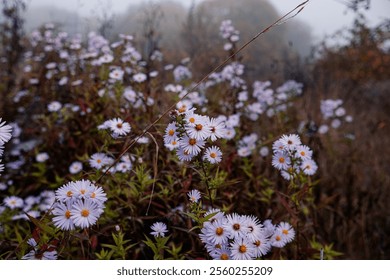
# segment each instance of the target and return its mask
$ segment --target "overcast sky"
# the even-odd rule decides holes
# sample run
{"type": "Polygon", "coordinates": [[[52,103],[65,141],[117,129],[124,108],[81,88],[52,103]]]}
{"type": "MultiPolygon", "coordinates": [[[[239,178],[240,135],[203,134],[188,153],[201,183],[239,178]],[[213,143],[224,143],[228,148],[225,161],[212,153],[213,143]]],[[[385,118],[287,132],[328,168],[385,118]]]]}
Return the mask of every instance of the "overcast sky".
{"type": "MultiPolygon", "coordinates": [[[[307,7],[296,17],[312,26],[314,38],[323,38],[324,35],[329,35],[342,28],[351,26],[354,16],[353,12],[347,10],[346,6],[342,4],[343,0],[310,0],[307,7]]],[[[150,1],[138,0],[67,0],[63,1],[45,0],[27,0],[28,7],[35,7],[43,5],[63,8],[68,10],[77,11],[81,15],[86,16],[94,10],[98,11],[101,6],[109,6],[114,13],[119,13],[124,11],[129,4],[133,4],[150,1]]],[[[371,9],[365,14],[369,20],[369,24],[374,25],[378,23],[382,19],[389,17],[390,7],[390,0],[371,0],[371,9]]],[[[305,0],[269,0],[277,9],[281,13],[286,13],[305,0]]],[[[191,4],[191,0],[174,0],[188,6],[191,4]]],[[[236,0],[244,3],[246,0],[236,0]]],[[[202,0],[196,0],[197,3],[202,0]]]]}

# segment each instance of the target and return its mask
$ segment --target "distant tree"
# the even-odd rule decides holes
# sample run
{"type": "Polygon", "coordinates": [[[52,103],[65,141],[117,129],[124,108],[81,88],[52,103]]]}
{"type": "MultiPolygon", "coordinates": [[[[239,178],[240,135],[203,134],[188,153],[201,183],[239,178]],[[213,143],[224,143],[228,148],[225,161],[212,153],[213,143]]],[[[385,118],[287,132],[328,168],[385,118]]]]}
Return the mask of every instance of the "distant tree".
{"type": "Polygon", "coordinates": [[[160,28],[161,21],[164,16],[164,14],[159,5],[151,2],[147,6],[143,6],[142,11],[143,16],[142,17],[142,32],[144,40],[144,49],[143,47],[144,56],[147,60],[151,56],[156,49],[158,49],[159,42],[161,38],[160,32],[160,28]]]}
{"type": "MultiPolygon", "coordinates": [[[[244,1],[226,0],[205,0],[196,7],[190,8],[186,22],[183,26],[182,37],[185,47],[187,51],[193,59],[193,64],[199,71],[196,72],[204,73],[211,69],[213,61],[216,57],[227,56],[223,51],[223,43],[219,36],[219,27],[221,22],[226,19],[231,19],[236,29],[240,31],[240,44],[242,44],[250,39],[261,30],[269,25],[279,18],[279,14],[269,1],[265,0],[248,0],[244,1]]],[[[246,49],[242,54],[242,61],[246,66],[248,75],[253,79],[265,79],[272,78],[276,80],[284,79],[287,72],[283,70],[286,60],[295,60],[298,54],[298,50],[304,50],[308,53],[309,52],[311,40],[310,29],[299,21],[295,19],[287,23],[273,29],[246,49]]]]}
{"type": "Polygon", "coordinates": [[[2,10],[1,10],[3,18],[0,24],[0,40],[1,44],[0,51],[0,91],[1,95],[0,100],[0,113],[5,109],[6,96],[11,90],[15,84],[15,80],[17,64],[22,54],[23,50],[22,38],[24,34],[23,29],[23,25],[24,21],[22,17],[22,13],[26,7],[24,0],[15,0],[11,1],[7,0],[2,0],[2,10]]]}
{"type": "Polygon", "coordinates": [[[96,12],[97,15],[96,18],[98,25],[98,33],[104,37],[108,37],[113,28],[114,24],[114,15],[111,10],[111,3],[112,2],[108,1],[104,3],[101,1],[99,1],[100,13],[96,12]]]}
{"type": "Polygon", "coordinates": [[[370,8],[371,0],[335,0],[337,1],[344,4],[350,9],[356,12],[362,9],[367,10],[370,8]]]}
{"type": "Polygon", "coordinates": [[[143,51],[145,58],[149,56],[151,50],[157,46],[163,51],[164,55],[167,55],[172,63],[180,61],[180,56],[185,55],[182,49],[182,43],[179,39],[180,29],[185,19],[186,10],[181,4],[174,1],[167,1],[155,2],[149,1],[136,5],[130,5],[127,10],[116,18],[113,29],[113,36],[120,33],[134,35],[135,41],[143,51]]]}
{"type": "Polygon", "coordinates": [[[340,34],[345,39],[349,41],[347,43],[339,46],[328,46],[324,43],[320,52],[321,57],[316,64],[316,71],[329,73],[327,75],[329,82],[336,79],[349,83],[352,88],[365,84],[370,81],[385,81],[389,79],[389,73],[388,66],[390,63],[390,55],[388,50],[384,49],[385,44],[390,38],[390,21],[388,20],[374,28],[370,28],[363,22],[356,20],[353,27],[344,34],[340,34]]]}

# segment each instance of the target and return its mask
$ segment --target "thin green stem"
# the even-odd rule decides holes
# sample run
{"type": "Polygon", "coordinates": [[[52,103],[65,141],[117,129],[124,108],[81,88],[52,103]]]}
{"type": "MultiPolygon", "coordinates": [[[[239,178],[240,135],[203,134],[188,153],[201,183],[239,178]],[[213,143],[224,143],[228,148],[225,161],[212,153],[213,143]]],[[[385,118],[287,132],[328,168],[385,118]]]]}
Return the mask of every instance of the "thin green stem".
{"type": "Polygon", "coordinates": [[[210,204],[212,208],[214,208],[212,196],[210,186],[209,186],[207,170],[205,168],[204,164],[202,160],[198,161],[200,162],[201,167],[204,174],[204,179],[208,193],[210,201],[210,204]]]}

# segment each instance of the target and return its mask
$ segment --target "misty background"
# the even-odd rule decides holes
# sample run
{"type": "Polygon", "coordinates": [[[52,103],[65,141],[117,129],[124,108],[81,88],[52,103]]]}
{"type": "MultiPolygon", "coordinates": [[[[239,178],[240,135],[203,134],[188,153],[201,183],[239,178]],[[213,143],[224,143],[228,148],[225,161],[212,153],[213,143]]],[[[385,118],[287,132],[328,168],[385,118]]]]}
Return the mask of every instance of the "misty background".
{"type": "MultiPolygon", "coordinates": [[[[210,2],[203,0],[103,0],[73,0],[63,1],[41,0],[27,0],[26,27],[31,30],[46,22],[56,22],[61,23],[73,32],[85,32],[88,28],[93,28],[96,21],[105,17],[122,17],[130,11],[134,14],[141,7],[151,3],[159,4],[165,6],[166,20],[169,16],[173,15],[177,25],[180,25],[189,9],[193,5],[197,5],[203,2],[210,2]],[[185,12],[178,15],[180,11],[185,12]],[[172,9],[168,9],[170,5],[172,9]]],[[[348,7],[352,1],[342,0],[311,0],[304,10],[296,20],[302,21],[310,27],[314,40],[317,42],[327,35],[331,35],[336,31],[350,26],[355,18],[355,15],[348,7]]],[[[360,1],[369,3],[369,9],[363,11],[369,25],[373,26],[387,18],[390,10],[390,0],[379,0],[369,1],[360,1]]],[[[267,2],[271,4],[279,14],[284,14],[299,4],[304,0],[268,0],[267,2]]],[[[258,18],[269,11],[264,10],[254,12],[258,13],[258,18]]],[[[243,10],[250,12],[250,10],[245,8],[245,5],[241,5],[243,10]]],[[[242,4],[248,1],[236,1],[242,4]]],[[[229,3],[224,4],[222,0],[222,6],[229,5],[229,3]]],[[[257,2],[265,2],[261,0],[257,2]]],[[[257,24],[256,20],[253,24],[257,24]]]]}
{"type": "MultiPolygon", "coordinates": [[[[200,75],[209,71],[224,57],[223,44],[219,35],[219,24],[226,19],[231,19],[235,28],[240,31],[239,45],[247,41],[260,31],[304,1],[302,0],[242,0],[132,0],[125,1],[111,0],[75,0],[61,1],[39,0],[26,0],[26,8],[24,12],[24,28],[27,34],[47,23],[54,23],[58,30],[67,32],[72,36],[80,33],[85,41],[90,32],[99,33],[112,42],[118,40],[119,33],[133,35],[136,47],[146,53],[151,44],[162,51],[167,61],[178,63],[185,57],[189,57],[193,68],[200,75]],[[205,59],[211,63],[204,64],[205,59]]],[[[374,26],[385,19],[390,8],[390,0],[364,1],[320,0],[311,0],[301,13],[286,23],[274,28],[253,44],[242,54],[242,61],[246,66],[248,77],[267,78],[271,75],[299,79],[301,61],[314,55],[314,47],[324,40],[328,43],[335,44],[342,43],[343,37],[332,37],[335,32],[350,29],[357,15],[364,16],[368,26],[374,26]],[[360,9],[358,14],[347,5],[352,2],[369,3],[369,9],[360,9]]]]}

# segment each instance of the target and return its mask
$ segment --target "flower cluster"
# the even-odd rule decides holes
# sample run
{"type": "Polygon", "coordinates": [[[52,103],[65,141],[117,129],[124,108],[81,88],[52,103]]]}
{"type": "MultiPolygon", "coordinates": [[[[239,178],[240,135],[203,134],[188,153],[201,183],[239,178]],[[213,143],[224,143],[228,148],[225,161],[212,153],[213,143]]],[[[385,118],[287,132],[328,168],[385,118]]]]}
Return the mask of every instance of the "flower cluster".
{"type": "Polygon", "coordinates": [[[238,147],[237,152],[240,157],[246,157],[250,155],[256,147],[256,143],[258,140],[258,136],[256,133],[252,133],[252,134],[245,136],[241,139],[240,139],[238,143],[238,147]]]}
{"type": "Polygon", "coordinates": [[[240,260],[247,260],[259,258],[269,253],[272,247],[276,247],[281,248],[294,239],[295,235],[295,231],[289,223],[283,222],[277,225],[273,225],[271,221],[267,220],[262,223],[255,216],[240,215],[236,213],[226,215],[218,209],[212,209],[205,214],[205,217],[212,216],[208,221],[204,223],[200,234],[200,238],[209,254],[214,259],[229,260],[227,259],[240,260]]]}
{"type": "Polygon", "coordinates": [[[3,154],[4,148],[4,144],[10,140],[12,135],[11,133],[12,129],[13,128],[9,125],[6,125],[5,122],[1,122],[2,120],[0,117],[0,175],[3,170],[4,170],[4,166],[5,165],[1,164],[1,158],[3,154]]]}
{"type": "Polygon", "coordinates": [[[104,203],[107,199],[104,191],[102,188],[95,185],[88,180],[80,180],[78,181],[73,181],[60,187],[55,193],[56,202],[52,214],[54,215],[53,222],[55,226],[63,230],[72,230],[76,227],[83,228],[87,228],[95,224],[102,213],[104,208],[104,203]]]}
{"type": "Polygon", "coordinates": [[[239,31],[235,29],[233,25],[231,20],[225,20],[221,22],[220,29],[220,33],[221,37],[228,40],[228,42],[224,44],[224,49],[227,51],[231,50],[233,47],[234,43],[238,41],[239,39],[239,31]]]}
{"type": "Polygon", "coordinates": [[[192,74],[188,68],[188,67],[182,65],[178,65],[173,71],[174,78],[176,82],[179,82],[183,80],[190,79],[192,78],[192,74]]]}
{"type": "MultiPolygon", "coordinates": [[[[324,120],[330,120],[330,126],[335,129],[339,128],[341,126],[343,119],[347,122],[352,122],[353,120],[352,116],[348,115],[346,115],[346,109],[342,106],[343,102],[341,99],[327,99],[325,100],[321,100],[320,107],[321,112],[324,120]]],[[[329,127],[328,124],[323,124],[319,127],[318,132],[321,134],[325,134],[329,131],[329,127]]]]}
{"type": "Polygon", "coordinates": [[[273,154],[272,165],[276,168],[281,171],[281,175],[287,180],[291,180],[301,173],[301,172],[306,175],[314,175],[318,168],[317,164],[312,158],[313,151],[307,146],[302,144],[300,139],[298,135],[294,134],[284,135],[273,143],[273,154]]]}
{"type": "Polygon", "coordinates": [[[203,151],[203,159],[204,159],[213,164],[221,162],[222,157],[222,153],[218,146],[213,145],[206,148],[206,141],[214,142],[219,138],[225,138],[226,132],[226,126],[225,122],[218,118],[210,118],[210,117],[194,113],[195,109],[188,109],[184,106],[180,106],[174,113],[175,117],[175,121],[169,123],[165,131],[164,138],[164,143],[167,148],[171,150],[176,150],[176,153],[180,161],[191,161],[194,157],[198,155],[203,151]]]}
{"type": "Polygon", "coordinates": [[[52,244],[47,245],[39,246],[37,242],[34,238],[30,238],[27,242],[27,244],[31,246],[33,248],[27,254],[22,257],[23,260],[56,260],[58,256],[56,255],[58,254],[55,246],[51,245],[52,244]]]}
{"type": "Polygon", "coordinates": [[[272,82],[268,81],[263,82],[259,81],[255,81],[253,84],[253,89],[252,96],[255,101],[247,102],[250,97],[241,97],[240,101],[235,107],[242,107],[246,103],[245,112],[249,119],[256,121],[264,112],[268,117],[272,117],[277,113],[285,111],[291,103],[291,100],[295,97],[301,95],[303,85],[292,80],[288,80],[280,86],[275,89],[270,88],[272,82]]]}
{"type": "MultiPolygon", "coordinates": [[[[11,210],[14,213],[12,217],[13,220],[21,220],[19,219],[28,220],[30,216],[36,218],[40,217],[43,213],[50,209],[55,201],[55,192],[46,190],[42,192],[38,195],[32,195],[28,196],[24,199],[20,197],[14,195],[5,197],[3,201],[4,209],[0,205],[0,213],[7,209],[11,210]]],[[[7,190],[7,185],[3,183],[0,183],[0,190],[7,190]]]]}

